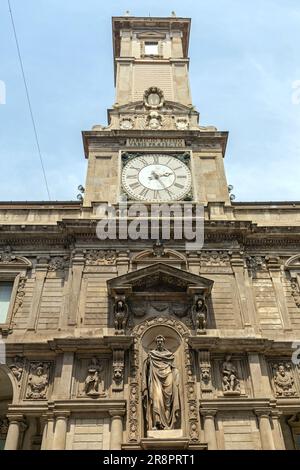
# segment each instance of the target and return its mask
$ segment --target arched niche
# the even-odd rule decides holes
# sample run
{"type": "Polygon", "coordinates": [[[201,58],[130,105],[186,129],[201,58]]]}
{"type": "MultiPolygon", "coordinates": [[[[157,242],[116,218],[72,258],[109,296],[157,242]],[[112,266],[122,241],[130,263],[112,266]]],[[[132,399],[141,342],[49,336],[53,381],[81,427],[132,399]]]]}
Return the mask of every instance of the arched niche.
{"type": "Polygon", "coordinates": [[[148,437],[155,434],[154,429],[150,423],[150,418],[148,424],[145,418],[147,414],[151,413],[149,409],[150,402],[147,407],[145,406],[144,395],[147,388],[147,380],[149,383],[149,379],[146,367],[149,355],[153,352],[159,353],[156,341],[157,338],[164,338],[164,342],[163,347],[167,354],[173,356],[172,366],[170,376],[173,383],[176,379],[176,384],[172,387],[175,392],[178,401],[177,405],[179,409],[177,413],[177,419],[172,428],[175,432],[177,437],[183,435],[184,421],[183,417],[184,411],[184,403],[182,399],[184,387],[183,372],[182,364],[184,361],[184,355],[182,352],[182,338],[175,329],[165,324],[160,325],[155,325],[147,329],[141,337],[140,346],[141,344],[140,352],[141,362],[140,366],[142,373],[142,392],[143,396],[142,409],[142,426],[144,436],[148,437]]]}
{"type": "Polygon", "coordinates": [[[294,297],[297,307],[299,307],[300,309],[300,254],[297,254],[288,259],[285,264],[284,267],[285,270],[288,274],[289,279],[291,283],[291,289],[293,298],[294,297]]]}

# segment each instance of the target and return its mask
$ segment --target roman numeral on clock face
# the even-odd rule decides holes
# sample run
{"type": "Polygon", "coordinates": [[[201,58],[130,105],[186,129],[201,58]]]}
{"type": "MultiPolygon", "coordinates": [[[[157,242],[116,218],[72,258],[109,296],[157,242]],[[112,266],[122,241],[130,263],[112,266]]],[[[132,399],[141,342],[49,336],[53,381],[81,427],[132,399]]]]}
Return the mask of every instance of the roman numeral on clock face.
{"type": "Polygon", "coordinates": [[[155,164],[159,164],[159,156],[157,155],[153,155],[153,163],[155,164]]]}
{"type": "Polygon", "coordinates": [[[180,184],[176,182],[175,184],[174,182],[174,186],[178,188],[183,189],[184,187],[184,185],[180,184]]]}
{"type": "Polygon", "coordinates": [[[140,183],[139,182],[136,182],[132,183],[129,185],[132,190],[133,188],[133,190],[139,187],[140,185],[140,183]]]}
{"type": "Polygon", "coordinates": [[[174,196],[172,192],[168,189],[166,188],[165,190],[170,198],[173,198],[174,196]]]}
{"type": "Polygon", "coordinates": [[[143,188],[141,192],[138,194],[142,197],[146,197],[147,194],[149,190],[148,188],[143,188]]]}

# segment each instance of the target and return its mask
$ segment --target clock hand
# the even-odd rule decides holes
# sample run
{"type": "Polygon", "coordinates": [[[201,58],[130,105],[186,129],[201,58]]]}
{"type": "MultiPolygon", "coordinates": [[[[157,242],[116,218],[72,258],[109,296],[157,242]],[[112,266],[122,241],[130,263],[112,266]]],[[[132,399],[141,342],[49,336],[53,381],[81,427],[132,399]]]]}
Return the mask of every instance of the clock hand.
{"type": "Polygon", "coordinates": [[[166,188],[162,181],[161,181],[159,176],[158,175],[158,180],[163,188],[163,189],[167,189],[166,188]]]}
{"type": "Polygon", "coordinates": [[[159,179],[159,175],[153,171],[151,172],[151,176],[148,177],[149,180],[155,179],[159,179]]]}

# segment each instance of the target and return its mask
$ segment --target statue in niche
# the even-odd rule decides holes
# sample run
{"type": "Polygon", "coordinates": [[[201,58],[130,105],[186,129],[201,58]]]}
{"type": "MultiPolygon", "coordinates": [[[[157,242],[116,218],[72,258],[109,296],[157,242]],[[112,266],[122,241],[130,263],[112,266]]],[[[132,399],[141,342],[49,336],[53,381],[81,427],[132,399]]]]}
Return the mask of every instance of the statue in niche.
{"type": "Polygon", "coordinates": [[[26,398],[29,399],[47,399],[47,393],[49,382],[49,363],[32,363],[30,367],[30,371],[28,379],[26,398]]]}
{"type": "Polygon", "coordinates": [[[120,298],[117,298],[115,302],[114,309],[114,318],[115,334],[124,334],[125,332],[126,325],[128,318],[128,307],[124,299],[120,298]]]}
{"type": "Polygon", "coordinates": [[[205,298],[202,296],[197,296],[193,306],[192,305],[192,310],[191,314],[193,325],[196,331],[197,335],[206,333],[207,315],[207,307],[205,302],[205,298]]]}
{"type": "Polygon", "coordinates": [[[222,368],[223,380],[222,378],[223,390],[225,392],[232,393],[232,392],[236,393],[240,393],[240,382],[237,376],[237,370],[235,366],[231,361],[231,355],[226,355],[225,360],[223,363],[222,368]]]}
{"type": "Polygon", "coordinates": [[[104,390],[104,382],[102,374],[103,370],[103,365],[98,362],[97,358],[92,358],[91,362],[88,367],[88,371],[87,376],[85,380],[83,390],[86,395],[93,397],[99,397],[99,396],[103,397],[107,396],[104,390]]]}
{"type": "Polygon", "coordinates": [[[281,364],[274,364],[273,368],[274,372],[274,376],[273,379],[275,387],[275,391],[277,396],[292,396],[296,394],[294,386],[294,379],[292,375],[291,368],[290,364],[279,363],[281,364]]]}
{"type": "Polygon", "coordinates": [[[165,339],[161,334],[155,338],[156,344],[156,348],[150,351],[147,358],[144,363],[143,372],[143,384],[142,388],[143,402],[147,426],[147,430],[160,430],[175,429],[179,427],[180,423],[180,409],[179,386],[179,373],[175,365],[175,355],[165,347],[165,339]]]}

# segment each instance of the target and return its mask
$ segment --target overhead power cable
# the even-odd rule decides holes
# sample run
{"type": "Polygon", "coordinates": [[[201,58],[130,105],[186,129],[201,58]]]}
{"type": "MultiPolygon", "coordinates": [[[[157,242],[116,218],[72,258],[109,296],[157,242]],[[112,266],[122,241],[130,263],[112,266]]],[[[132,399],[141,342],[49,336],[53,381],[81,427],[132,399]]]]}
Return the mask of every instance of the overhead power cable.
{"type": "Polygon", "coordinates": [[[22,75],[25,89],[26,93],[29,110],[33,127],[35,139],[41,166],[45,183],[46,189],[48,196],[49,200],[51,200],[49,188],[45,169],[42,155],[39,142],[35,121],[31,104],[31,102],[28,88],[22,60],[16,29],[13,15],[11,7],[10,0],[7,0],[14,34],[18,54],[22,75]]]}

